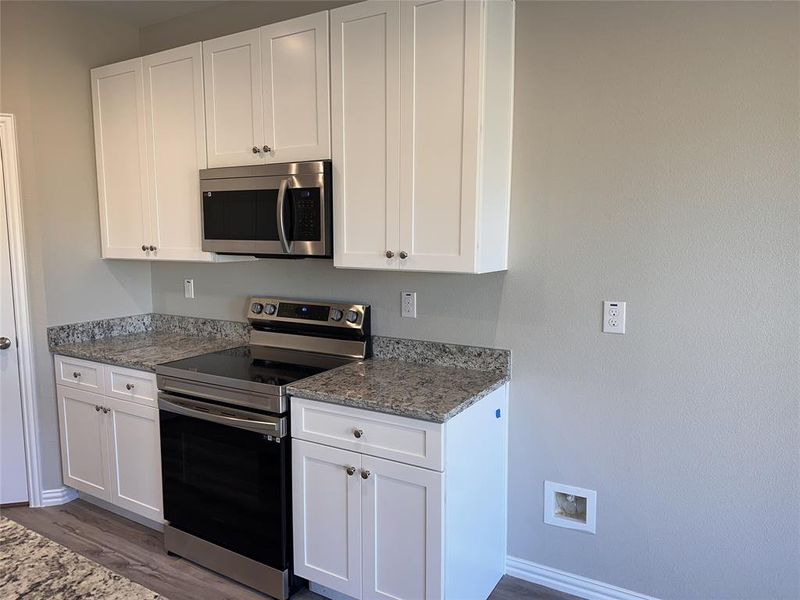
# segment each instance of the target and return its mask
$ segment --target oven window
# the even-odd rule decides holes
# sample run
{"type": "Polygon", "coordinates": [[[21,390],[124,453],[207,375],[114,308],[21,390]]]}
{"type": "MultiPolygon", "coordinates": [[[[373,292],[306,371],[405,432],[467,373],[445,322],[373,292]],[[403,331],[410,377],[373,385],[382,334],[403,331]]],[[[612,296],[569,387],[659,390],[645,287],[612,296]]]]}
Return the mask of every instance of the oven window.
{"type": "Polygon", "coordinates": [[[241,191],[224,191],[204,192],[203,197],[203,218],[204,238],[210,240],[271,241],[279,241],[277,225],[277,190],[243,190],[241,191]]]}
{"type": "Polygon", "coordinates": [[[289,520],[290,493],[289,448],[288,438],[279,443],[269,440],[261,434],[172,413],[162,409],[160,415],[164,510],[166,520],[174,527],[280,570],[287,568],[289,561],[291,524],[289,520]]]}

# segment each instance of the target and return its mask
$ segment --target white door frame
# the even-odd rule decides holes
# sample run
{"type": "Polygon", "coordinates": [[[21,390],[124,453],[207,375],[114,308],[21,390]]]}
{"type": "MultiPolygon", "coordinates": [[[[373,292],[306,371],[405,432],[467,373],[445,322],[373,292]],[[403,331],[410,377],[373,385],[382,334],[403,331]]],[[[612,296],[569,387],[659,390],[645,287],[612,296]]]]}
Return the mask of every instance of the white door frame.
{"type": "Polygon", "coordinates": [[[7,218],[16,332],[26,460],[26,467],[30,507],[42,506],[41,469],[39,451],[39,433],[34,383],[35,377],[28,295],[27,269],[26,265],[17,142],[15,117],[10,114],[0,114],[0,141],[7,218]]]}

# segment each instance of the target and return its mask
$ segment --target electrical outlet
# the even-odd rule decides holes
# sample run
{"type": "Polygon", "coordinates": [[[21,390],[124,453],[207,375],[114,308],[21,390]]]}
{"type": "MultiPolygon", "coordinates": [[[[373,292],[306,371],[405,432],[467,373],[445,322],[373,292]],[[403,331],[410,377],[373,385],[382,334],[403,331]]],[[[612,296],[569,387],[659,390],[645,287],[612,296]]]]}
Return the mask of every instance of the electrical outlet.
{"type": "Polygon", "coordinates": [[[603,301],[603,326],[602,330],[604,333],[625,334],[626,318],[626,302],[618,301],[603,301]]]}
{"type": "Polygon", "coordinates": [[[192,299],[195,297],[194,292],[194,287],[192,279],[184,279],[184,290],[185,298],[192,299]]]}
{"type": "Polygon", "coordinates": [[[416,292],[401,292],[402,312],[402,317],[411,318],[416,318],[417,315],[416,310],[416,292]]]}

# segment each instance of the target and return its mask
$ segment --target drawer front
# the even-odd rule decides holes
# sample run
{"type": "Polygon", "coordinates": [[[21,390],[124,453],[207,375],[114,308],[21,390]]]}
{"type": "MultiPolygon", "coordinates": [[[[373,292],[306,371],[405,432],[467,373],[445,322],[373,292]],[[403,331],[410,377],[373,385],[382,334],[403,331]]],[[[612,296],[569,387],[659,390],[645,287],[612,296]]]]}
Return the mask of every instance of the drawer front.
{"type": "Polygon", "coordinates": [[[64,385],[97,393],[104,393],[105,389],[104,374],[104,366],[100,364],[82,360],[56,355],[55,360],[56,383],[60,385],[64,385]]]}
{"type": "Polygon", "coordinates": [[[293,437],[391,460],[439,471],[443,471],[443,426],[439,424],[294,397],[291,401],[292,429],[293,437]]]}
{"type": "Polygon", "coordinates": [[[119,367],[109,366],[106,369],[106,394],[109,396],[157,408],[157,394],[156,375],[152,373],[119,367]]]}

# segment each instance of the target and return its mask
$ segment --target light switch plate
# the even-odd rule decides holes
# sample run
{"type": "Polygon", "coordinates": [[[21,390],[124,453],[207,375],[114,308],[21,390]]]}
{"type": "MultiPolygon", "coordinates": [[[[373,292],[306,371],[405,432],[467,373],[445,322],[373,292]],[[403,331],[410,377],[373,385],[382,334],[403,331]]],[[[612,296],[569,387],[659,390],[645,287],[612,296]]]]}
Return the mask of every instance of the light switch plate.
{"type": "Polygon", "coordinates": [[[626,320],[626,302],[622,301],[603,301],[603,333],[625,334],[626,320]]]}
{"type": "Polygon", "coordinates": [[[184,290],[185,298],[192,299],[194,298],[194,287],[192,279],[184,279],[184,290]]]}

